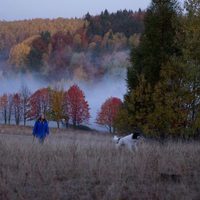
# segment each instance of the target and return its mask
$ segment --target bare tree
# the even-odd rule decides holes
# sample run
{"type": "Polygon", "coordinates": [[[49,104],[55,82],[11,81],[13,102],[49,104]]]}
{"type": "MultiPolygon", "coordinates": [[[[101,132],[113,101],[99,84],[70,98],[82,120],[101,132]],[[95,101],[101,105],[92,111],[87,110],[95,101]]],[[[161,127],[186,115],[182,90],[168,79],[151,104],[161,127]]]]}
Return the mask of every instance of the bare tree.
{"type": "Polygon", "coordinates": [[[21,98],[19,94],[20,93],[16,93],[15,95],[14,93],[13,100],[13,106],[14,116],[16,124],[17,125],[19,125],[22,117],[22,103],[21,98]]]}
{"type": "Polygon", "coordinates": [[[8,98],[7,113],[8,121],[9,126],[11,123],[12,116],[13,112],[13,96],[14,95],[10,94],[9,93],[8,98]]]}
{"type": "Polygon", "coordinates": [[[6,94],[2,94],[4,95],[0,96],[0,108],[2,116],[2,120],[4,121],[4,124],[7,124],[7,120],[8,110],[8,95],[6,94]]]}
{"type": "Polygon", "coordinates": [[[29,105],[28,101],[29,103],[29,98],[31,94],[31,93],[28,87],[24,84],[21,86],[20,93],[22,104],[22,116],[24,127],[26,124],[26,123],[28,116],[28,111],[29,105]]]}

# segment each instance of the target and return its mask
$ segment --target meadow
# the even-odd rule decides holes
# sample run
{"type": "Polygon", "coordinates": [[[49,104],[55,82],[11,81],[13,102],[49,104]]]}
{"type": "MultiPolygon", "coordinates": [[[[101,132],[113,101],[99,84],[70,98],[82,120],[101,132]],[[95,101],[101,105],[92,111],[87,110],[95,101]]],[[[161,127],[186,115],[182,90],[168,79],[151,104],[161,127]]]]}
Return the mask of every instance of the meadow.
{"type": "Polygon", "coordinates": [[[62,130],[52,129],[50,135],[43,145],[39,144],[31,135],[31,128],[27,127],[5,126],[0,126],[0,200],[7,200],[64,200],[135,200],[146,199],[150,200],[163,199],[171,199],[186,200],[191,199],[196,200],[200,199],[200,147],[199,142],[195,141],[183,142],[185,141],[168,141],[163,144],[156,141],[146,139],[139,147],[138,152],[130,152],[124,148],[117,150],[114,146],[111,135],[107,134],[68,129],[62,130]]]}

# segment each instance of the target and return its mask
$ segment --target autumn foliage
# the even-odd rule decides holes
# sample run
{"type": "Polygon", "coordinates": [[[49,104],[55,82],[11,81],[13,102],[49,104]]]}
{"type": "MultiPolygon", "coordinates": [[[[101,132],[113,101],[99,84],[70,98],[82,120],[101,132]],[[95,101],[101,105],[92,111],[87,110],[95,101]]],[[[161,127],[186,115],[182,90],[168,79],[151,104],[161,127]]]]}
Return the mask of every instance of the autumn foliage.
{"type": "Polygon", "coordinates": [[[122,104],[122,102],[119,98],[113,97],[111,97],[104,102],[101,107],[100,112],[99,112],[96,120],[98,124],[106,126],[109,130],[109,132],[115,132],[115,128],[114,123],[117,115],[122,104]]]}
{"type": "Polygon", "coordinates": [[[32,94],[29,91],[27,87],[23,87],[19,93],[9,94],[4,94],[0,96],[0,119],[4,121],[4,124],[10,124],[13,119],[17,126],[23,121],[25,126],[27,120],[34,120],[38,118],[43,113],[49,121],[56,121],[58,129],[61,122],[65,122],[67,125],[71,124],[75,127],[83,123],[88,123],[90,116],[88,103],[85,99],[84,93],[77,85],[73,85],[66,91],[61,88],[56,87],[52,89],[49,87],[45,88],[41,88],[36,91],[32,94]]]}
{"type": "Polygon", "coordinates": [[[50,90],[50,107],[49,116],[51,120],[56,121],[58,129],[60,126],[60,122],[63,120],[61,119],[66,119],[65,112],[65,105],[66,103],[64,97],[64,91],[61,89],[57,88],[50,90]]]}
{"type": "Polygon", "coordinates": [[[76,126],[82,123],[83,122],[88,122],[88,121],[90,117],[89,111],[89,107],[88,103],[85,99],[85,97],[83,91],[76,85],[74,85],[70,87],[66,94],[67,107],[68,117],[69,115],[69,120],[72,122],[73,126],[76,126]]]}
{"type": "Polygon", "coordinates": [[[127,64],[128,50],[132,45],[137,47],[140,36],[143,31],[143,20],[145,12],[140,10],[136,12],[124,10],[121,10],[115,13],[110,13],[106,10],[99,15],[93,16],[88,13],[82,19],[65,19],[61,18],[55,19],[39,19],[16,21],[12,22],[6,21],[0,21],[0,56],[5,64],[3,71],[6,74],[10,74],[10,72],[21,73],[39,72],[40,77],[50,80],[60,80],[60,78],[74,78],[80,80],[88,80],[100,78],[106,73],[119,69],[128,67],[128,62],[127,64]],[[120,56],[122,52],[126,54],[124,56],[120,56]],[[112,60],[116,60],[114,65],[112,60]]]}
{"type": "Polygon", "coordinates": [[[30,108],[28,113],[29,119],[34,119],[38,117],[41,113],[47,114],[50,108],[49,109],[50,103],[50,95],[49,88],[43,88],[38,90],[30,96],[29,102],[30,108]]]}

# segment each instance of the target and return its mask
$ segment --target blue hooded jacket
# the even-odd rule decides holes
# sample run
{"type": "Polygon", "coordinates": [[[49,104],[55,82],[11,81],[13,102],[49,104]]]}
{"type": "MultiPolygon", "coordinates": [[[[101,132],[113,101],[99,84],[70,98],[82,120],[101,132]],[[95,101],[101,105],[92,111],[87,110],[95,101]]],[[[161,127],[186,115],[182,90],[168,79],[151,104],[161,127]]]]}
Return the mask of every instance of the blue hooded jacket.
{"type": "Polygon", "coordinates": [[[43,139],[49,134],[49,130],[48,123],[46,120],[37,120],[34,125],[33,131],[33,135],[36,137],[41,138],[39,139],[43,139]]]}

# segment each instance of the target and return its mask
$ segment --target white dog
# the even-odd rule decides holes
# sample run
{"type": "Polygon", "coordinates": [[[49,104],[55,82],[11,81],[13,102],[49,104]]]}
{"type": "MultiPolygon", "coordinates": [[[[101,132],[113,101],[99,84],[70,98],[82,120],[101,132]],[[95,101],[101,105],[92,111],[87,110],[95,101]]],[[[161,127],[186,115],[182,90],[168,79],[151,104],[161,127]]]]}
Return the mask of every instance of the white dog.
{"type": "Polygon", "coordinates": [[[128,135],[123,137],[119,137],[115,135],[113,138],[113,140],[116,144],[117,149],[118,148],[122,146],[128,147],[127,148],[131,151],[133,151],[133,148],[136,152],[138,149],[138,147],[137,146],[139,141],[141,137],[139,135],[131,133],[131,134],[128,135]]]}

